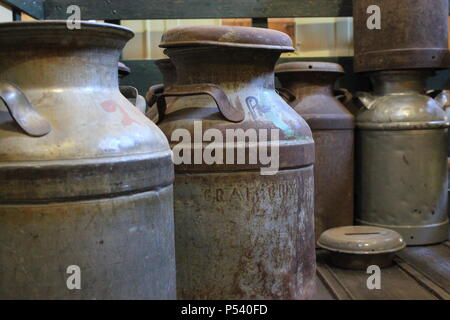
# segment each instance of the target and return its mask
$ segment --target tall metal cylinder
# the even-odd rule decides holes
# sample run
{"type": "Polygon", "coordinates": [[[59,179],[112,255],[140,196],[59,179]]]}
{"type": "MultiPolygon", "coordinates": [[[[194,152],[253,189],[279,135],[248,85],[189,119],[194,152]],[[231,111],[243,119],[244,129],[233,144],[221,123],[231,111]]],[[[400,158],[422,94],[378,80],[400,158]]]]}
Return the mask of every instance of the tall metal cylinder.
{"type": "Polygon", "coordinates": [[[0,299],[172,299],[176,298],[173,205],[173,166],[169,145],[163,133],[119,92],[117,67],[121,49],[134,34],[124,27],[87,22],[81,22],[81,29],[68,30],[65,20],[45,22],[25,22],[0,24],[0,289],[0,299]]]}
{"type": "Polygon", "coordinates": [[[388,228],[399,232],[409,245],[424,245],[442,242],[447,239],[449,222],[447,215],[447,161],[448,125],[446,113],[436,101],[424,94],[426,77],[430,75],[430,71],[405,70],[375,72],[370,75],[374,86],[374,94],[363,94],[359,97],[365,107],[357,118],[357,183],[356,187],[357,205],[356,211],[358,223],[388,228]]]}
{"type": "Polygon", "coordinates": [[[166,105],[159,98],[160,127],[172,143],[174,154],[185,158],[176,164],[175,197],[175,212],[178,297],[182,299],[304,299],[312,296],[315,285],[315,256],[313,206],[313,175],[314,145],[309,127],[303,119],[279,97],[274,88],[274,66],[282,51],[293,51],[291,39],[283,33],[265,29],[238,27],[187,27],[170,30],[164,35],[161,46],[177,68],[177,84],[164,89],[164,97],[178,96],[177,100],[166,105]],[[270,150],[274,156],[279,150],[279,164],[274,173],[261,174],[271,165],[259,156],[265,150],[270,150]],[[215,155],[214,161],[206,161],[205,155],[208,151],[215,155]]]}
{"type": "Polygon", "coordinates": [[[289,103],[307,122],[312,130],[315,143],[316,159],[314,167],[315,185],[315,226],[316,242],[324,230],[336,227],[353,225],[353,191],[354,143],[354,117],[336,98],[334,94],[334,83],[344,72],[342,67],[338,64],[321,62],[292,62],[277,65],[276,75],[284,88],[294,95],[294,99],[289,103]]]}
{"type": "Polygon", "coordinates": [[[355,51],[354,62],[355,72],[361,72],[400,69],[427,68],[446,68],[450,66],[450,61],[448,51],[448,26],[449,4],[448,0],[353,0],[354,34],[354,43],[355,51]]]}

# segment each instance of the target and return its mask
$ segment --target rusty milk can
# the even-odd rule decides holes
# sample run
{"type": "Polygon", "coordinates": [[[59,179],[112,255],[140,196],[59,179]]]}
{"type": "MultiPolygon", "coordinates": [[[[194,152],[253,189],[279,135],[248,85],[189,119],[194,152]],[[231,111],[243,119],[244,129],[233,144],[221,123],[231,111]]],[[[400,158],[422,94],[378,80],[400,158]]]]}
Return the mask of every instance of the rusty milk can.
{"type": "Polygon", "coordinates": [[[83,21],[79,30],[68,30],[65,21],[0,23],[0,291],[1,299],[172,299],[176,298],[173,210],[173,166],[169,145],[163,133],[119,92],[117,70],[120,51],[133,34],[130,30],[117,26],[83,21]]]}
{"type": "Polygon", "coordinates": [[[316,240],[327,229],[353,224],[353,185],[354,149],[354,117],[334,95],[334,83],[345,72],[339,64],[322,62],[293,62],[276,65],[276,75],[283,87],[294,95],[294,99],[289,104],[305,119],[312,130],[315,143],[316,157],[314,166],[315,188],[315,228],[316,240]]]}
{"type": "Polygon", "coordinates": [[[281,53],[293,50],[290,38],[283,33],[267,29],[240,27],[209,26],[205,27],[181,27],[170,30],[163,35],[161,46],[177,68],[177,84],[165,88],[158,101],[161,128],[168,138],[173,149],[176,174],[174,190],[175,198],[175,221],[178,299],[303,299],[311,297],[315,289],[315,254],[313,208],[313,175],[314,145],[308,125],[274,90],[274,66],[281,53]],[[178,96],[177,100],[165,106],[163,97],[178,96]],[[270,160],[264,159],[270,149],[270,160]]]}
{"type": "Polygon", "coordinates": [[[440,68],[449,66],[448,43],[448,25],[449,5],[448,0],[353,0],[354,34],[354,68],[356,72],[400,69],[423,68],[440,68]]]}
{"type": "MultiPolygon", "coordinates": [[[[160,71],[163,77],[163,84],[153,85],[155,86],[150,87],[146,95],[147,104],[149,108],[146,114],[153,122],[158,123],[158,110],[155,106],[157,101],[157,95],[164,91],[164,87],[168,87],[176,83],[176,70],[173,64],[170,59],[159,59],[154,62],[160,71]]],[[[165,101],[167,105],[171,104],[171,101],[177,99],[176,97],[166,97],[165,101]]]]}

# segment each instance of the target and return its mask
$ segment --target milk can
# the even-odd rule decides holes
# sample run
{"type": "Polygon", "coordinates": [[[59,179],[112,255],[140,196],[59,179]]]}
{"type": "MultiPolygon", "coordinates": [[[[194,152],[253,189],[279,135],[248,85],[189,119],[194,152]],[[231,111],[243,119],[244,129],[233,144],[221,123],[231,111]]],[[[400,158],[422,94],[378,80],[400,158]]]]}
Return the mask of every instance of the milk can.
{"type": "Polygon", "coordinates": [[[424,68],[438,68],[449,67],[450,63],[448,52],[448,26],[449,4],[448,0],[353,0],[354,34],[354,68],[356,72],[360,72],[399,69],[424,68]]]}
{"type": "Polygon", "coordinates": [[[180,299],[303,299],[311,297],[314,291],[315,259],[313,208],[313,177],[314,145],[308,124],[276,94],[274,86],[274,66],[281,53],[293,50],[291,40],[287,35],[273,30],[241,27],[206,26],[200,27],[178,27],[163,34],[161,46],[177,68],[177,84],[165,88],[158,100],[160,127],[168,138],[173,149],[176,174],[174,189],[177,273],[177,292],[180,299]],[[179,98],[166,105],[164,98],[174,96],[179,98]]]}
{"type": "Polygon", "coordinates": [[[360,99],[365,108],[357,118],[357,144],[356,148],[357,166],[356,205],[357,223],[388,228],[399,232],[408,245],[423,245],[441,242],[447,239],[448,230],[447,203],[447,130],[448,126],[447,117],[442,105],[424,94],[426,78],[432,72],[417,70],[379,71],[370,74],[374,88],[373,93],[360,94],[360,99]]]}
{"type": "MultiPolygon", "coordinates": [[[[149,119],[156,123],[159,121],[158,116],[158,111],[156,107],[157,95],[164,91],[164,87],[168,87],[176,83],[176,70],[173,64],[170,59],[159,59],[154,62],[160,71],[162,75],[163,79],[163,84],[153,85],[155,86],[150,87],[146,95],[147,104],[149,108],[146,114],[149,119]]],[[[170,104],[171,100],[178,99],[175,97],[169,97],[165,99],[166,104],[170,104]]]]}
{"type": "Polygon", "coordinates": [[[276,65],[276,74],[283,87],[294,95],[294,99],[289,104],[306,120],[312,130],[316,149],[316,159],[314,167],[315,187],[315,228],[316,240],[327,229],[353,224],[353,179],[354,153],[354,117],[335,96],[334,83],[344,72],[342,67],[338,64],[322,62],[293,62],[276,65]]]}
{"type": "Polygon", "coordinates": [[[133,34],[126,28],[101,23],[81,22],[81,29],[68,30],[65,21],[0,23],[0,105],[0,299],[172,299],[176,298],[173,205],[173,166],[169,145],[163,133],[119,92],[117,68],[120,51],[133,34]]]}

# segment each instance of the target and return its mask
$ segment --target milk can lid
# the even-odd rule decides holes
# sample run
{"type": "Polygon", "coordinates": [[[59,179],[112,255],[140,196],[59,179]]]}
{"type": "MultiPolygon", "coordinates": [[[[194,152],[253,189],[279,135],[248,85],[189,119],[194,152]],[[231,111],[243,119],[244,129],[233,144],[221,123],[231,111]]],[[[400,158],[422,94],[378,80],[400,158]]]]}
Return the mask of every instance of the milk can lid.
{"type": "Polygon", "coordinates": [[[262,28],[233,26],[184,26],[175,28],[169,30],[163,34],[160,47],[165,48],[189,46],[222,46],[267,49],[276,50],[284,52],[294,51],[292,40],[287,34],[279,31],[262,28]]]}
{"type": "Polygon", "coordinates": [[[344,69],[340,64],[327,62],[312,62],[304,61],[302,62],[293,62],[278,64],[275,69],[275,73],[298,72],[323,72],[340,73],[344,73],[344,69]]]}
{"type": "Polygon", "coordinates": [[[354,254],[378,254],[394,252],[398,251],[404,248],[406,245],[400,234],[392,230],[383,228],[368,226],[347,226],[330,229],[322,233],[317,243],[319,247],[335,252],[354,254]]]}

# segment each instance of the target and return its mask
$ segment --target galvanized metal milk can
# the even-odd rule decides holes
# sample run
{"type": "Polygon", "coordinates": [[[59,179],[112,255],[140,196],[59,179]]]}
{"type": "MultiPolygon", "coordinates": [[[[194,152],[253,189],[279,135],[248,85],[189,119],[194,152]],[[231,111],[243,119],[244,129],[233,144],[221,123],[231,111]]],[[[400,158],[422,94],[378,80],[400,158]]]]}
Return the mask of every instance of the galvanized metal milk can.
{"type": "Polygon", "coordinates": [[[121,94],[118,85],[117,67],[120,51],[133,34],[126,28],[105,24],[82,22],[81,29],[68,30],[65,21],[0,23],[0,105],[0,299],[172,299],[176,298],[173,205],[173,166],[169,145],[163,133],[121,94]]]}
{"type": "Polygon", "coordinates": [[[408,245],[423,245],[441,242],[447,239],[449,223],[447,215],[447,148],[448,138],[447,131],[448,125],[446,113],[440,104],[424,94],[425,82],[431,71],[409,70],[375,72],[370,74],[374,88],[374,92],[359,95],[365,108],[357,118],[358,135],[356,152],[357,160],[356,210],[358,223],[388,228],[399,232],[408,245]]]}
{"type": "Polygon", "coordinates": [[[364,94],[360,98],[366,108],[357,118],[357,206],[356,215],[359,223],[385,227],[398,231],[409,245],[417,245],[441,242],[447,238],[448,222],[446,214],[447,198],[447,118],[442,106],[425,94],[425,80],[431,71],[419,71],[449,67],[448,40],[448,1],[408,0],[391,1],[385,0],[355,0],[354,7],[355,72],[370,72],[374,88],[373,94],[364,94]]]}
{"type": "Polygon", "coordinates": [[[353,0],[354,34],[354,68],[356,72],[361,72],[400,69],[423,68],[444,68],[449,67],[450,63],[448,52],[448,25],[449,5],[448,0],[353,0]]]}
{"type": "Polygon", "coordinates": [[[313,208],[313,175],[314,145],[308,125],[274,90],[274,66],[282,51],[293,51],[291,39],[283,33],[266,29],[239,27],[180,27],[164,33],[161,45],[177,69],[177,84],[165,88],[158,101],[160,126],[173,147],[176,175],[174,190],[178,299],[302,299],[311,297],[314,291],[315,255],[313,208]],[[163,97],[178,96],[177,100],[165,105],[163,97]],[[270,160],[264,159],[270,152],[270,160]]]}
{"type": "Polygon", "coordinates": [[[307,122],[312,130],[316,149],[316,159],[314,167],[315,187],[315,228],[316,240],[327,229],[353,224],[353,185],[354,149],[354,117],[334,95],[334,83],[344,72],[340,64],[321,62],[293,62],[276,65],[276,75],[283,87],[293,94],[294,98],[290,104],[307,122]]]}

